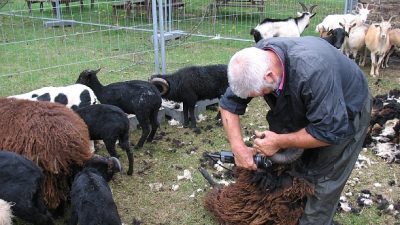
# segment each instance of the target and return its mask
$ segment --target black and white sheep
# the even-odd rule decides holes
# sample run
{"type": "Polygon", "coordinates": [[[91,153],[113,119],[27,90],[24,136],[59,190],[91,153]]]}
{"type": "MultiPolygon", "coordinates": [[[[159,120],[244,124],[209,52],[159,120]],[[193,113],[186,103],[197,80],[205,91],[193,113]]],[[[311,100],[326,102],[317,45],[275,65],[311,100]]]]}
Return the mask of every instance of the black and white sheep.
{"type": "Polygon", "coordinates": [[[308,9],[303,3],[299,2],[303,9],[303,12],[301,13],[298,12],[298,17],[294,18],[290,17],[285,19],[276,19],[266,18],[254,28],[250,30],[250,34],[254,36],[254,39],[256,43],[262,39],[274,37],[300,37],[300,35],[308,26],[310,22],[310,19],[316,15],[316,13],[313,13],[313,9],[318,5],[313,5],[308,9]]]}
{"type": "Polygon", "coordinates": [[[348,35],[343,28],[337,28],[332,30],[331,30],[326,34],[327,36],[321,38],[325,40],[333,46],[337,48],[338,49],[340,49],[344,41],[346,36],[348,36],[348,35]]]}
{"type": "Polygon", "coordinates": [[[52,225],[54,222],[51,215],[45,206],[41,186],[44,179],[44,176],[40,168],[31,161],[16,153],[7,151],[0,150],[0,198],[8,202],[13,202],[12,210],[15,216],[37,225],[52,225]]]}
{"type": "Polygon", "coordinates": [[[166,99],[178,102],[183,102],[184,126],[186,128],[189,124],[189,114],[191,121],[191,128],[196,128],[196,121],[194,113],[195,106],[197,101],[208,99],[219,98],[224,94],[228,86],[227,70],[227,66],[219,64],[217,65],[197,66],[185,67],[171,74],[163,75],[153,75],[150,80],[161,92],[162,97],[166,99]]]}
{"type": "Polygon", "coordinates": [[[112,105],[102,104],[95,104],[97,105],[92,105],[75,110],[85,122],[88,126],[90,138],[92,140],[103,140],[104,143],[109,154],[114,157],[118,157],[115,149],[115,145],[117,140],[119,141],[119,145],[122,149],[126,151],[127,156],[129,164],[129,168],[127,174],[132,176],[133,168],[133,154],[130,148],[129,137],[129,120],[126,114],[118,107],[112,105]]]}
{"type": "Polygon", "coordinates": [[[142,147],[147,138],[148,143],[152,141],[159,126],[158,118],[158,113],[162,102],[160,93],[155,86],[148,82],[139,80],[135,80],[113,83],[103,86],[97,78],[97,74],[101,69],[96,70],[84,70],[79,76],[77,83],[83,84],[92,88],[101,104],[108,104],[117,106],[123,110],[126,114],[135,114],[139,124],[142,129],[142,134],[136,146],[134,147],[138,148],[142,147]]]}
{"type": "Polygon", "coordinates": [[[71,217],[68,225],[75,225],[79,224],[84,225],[121,225],[121,221],[117,209],[116,205],[112,197],[111,190],[107,183],[107,182],[111,180],[115,172],[121,171],[121,165],[117,158],[112,157],[109,159],[103,157],[95,156],[86,162],[82,171],[80,171],[75,177],[71,189],[71,217]]]}
{"type": "Polygon", "coordinates": [[[56,102],[62,104],[71,109],[76,110],[77,108],[84,107],[89,105],[96,104],[97,98],[93,91],[88,87],[84,85],[80,84],[73,84],[73,85],[57,87],[45,87],[26,93],[18,95],[9,96],[9,98],[25,99],[29,100],[38,101],[43,101],[56,102]]]}
{"type": "Polygon", "coordinates": [[[74,112],[63,105],[40,101],[23,100],[12,98],[0,98],[0,149],[5,149],[19,154],[31,160],[43,170],[44,180],[42,185],[45,202],[49,209],[56,209],[64,203],[69,192],[69,183],[71,179],[72,172],[72,168],[83,165],[85,161],[92,157],[89,147],[89,134],[87,126],[81,118],[74,112]]]}

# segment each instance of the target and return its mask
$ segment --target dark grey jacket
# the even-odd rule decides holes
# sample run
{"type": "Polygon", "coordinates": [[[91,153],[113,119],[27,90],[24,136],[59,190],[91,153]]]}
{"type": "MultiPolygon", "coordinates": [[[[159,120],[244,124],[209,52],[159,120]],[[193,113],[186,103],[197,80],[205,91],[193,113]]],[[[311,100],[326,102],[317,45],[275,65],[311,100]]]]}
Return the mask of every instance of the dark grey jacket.
{"type": "MultiPolygon", "coordinates": [[[[271,130],[277,132],[294,132],[304,127],[314,138],[335,145],[351,138],[354,134],[355,130],[351,122],[357,113],[361,111],[369,94],[367,81],[363,73],[355,63],[325,41],[319,38],[313,37],[289,38],[280,37],[263,40],[257,43],[256,47],[263,49],[271,49],[276,52],[285,65],[285,80],[282,93],[276,97],[274,93],[263,96],[271,109],[266,116],[271,130]]],[[[246,108],[251,99],[242,99],[234,95],[229,87],[220,101],[220,107],[239,115],[244,114],[246,108]]]]}

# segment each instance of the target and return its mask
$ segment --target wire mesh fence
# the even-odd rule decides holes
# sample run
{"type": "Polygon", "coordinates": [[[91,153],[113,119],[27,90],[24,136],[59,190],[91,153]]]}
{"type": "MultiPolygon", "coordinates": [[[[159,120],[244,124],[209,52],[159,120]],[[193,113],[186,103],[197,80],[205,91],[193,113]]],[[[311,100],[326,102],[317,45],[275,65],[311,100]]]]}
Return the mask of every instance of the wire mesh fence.
{"type": "MultiPolygon", "coordinates": [[[[294,0],[165,0],[161,7],[152,7],[152,0],[134,0],[112,1],[96,0],[92,2],[88,0],[76,1],[62,0],[56,5],[56,0],[9,0],[0,10],[0,97],[24,92],[44,86],[59,86],[74,83],[81,71],[88,68],[102,68],[100,80],[105,83],[134,79],[144,80],[159,69],[155,63],[161,56],[153,44],[153,26],[159,22],[159,17],[153,17],[152,8],[162,9],[164,19],[162,24],[158,24],[158,29],[163,28],[165,43],[165,63],[169,72],[188,65],[227,63],[231,55],[237,50],[254,44],[253,38],[250,34],[250,29],[254,27],[264,18],[278,18],[297,17],[296,12],[301,12],[301,5],[294,0]],[[60,19],[65,23],[59,24],[60,19]],[[171,4],[170,8],[165,6],[171,4]]],[[[317,35],[315,27],[327,14],[343,13],[348,1],[332,0],[305,0],[304,5],[318,5],[316,9],[317,14],[302,35],[317,35]]]]}

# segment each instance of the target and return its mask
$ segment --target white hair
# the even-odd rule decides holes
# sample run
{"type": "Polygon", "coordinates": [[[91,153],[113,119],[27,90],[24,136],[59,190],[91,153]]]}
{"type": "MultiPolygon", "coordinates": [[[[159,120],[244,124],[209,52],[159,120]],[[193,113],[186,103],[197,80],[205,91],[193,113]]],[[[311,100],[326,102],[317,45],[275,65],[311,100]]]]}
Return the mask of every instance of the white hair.
{"type": "Polygon", "coordinates": [[[250,47],[241,50],[235,53],[232,57],[228,65],[228,77],[229,85],[234,94],[242,98],[248,98],[251,92],[259,92],[265,87],[275,88],[276,84],[270,84],[264,80],[264,76],[270,67],[270,60],[264,50],[254,47],[250,47]]]}
{"type": "Polygon", "coordinates": [[[1,199],[0,200],[0,225],[12,225],[12,216],[13,218],[11,207],[13,204],[7,202],[1,199]]]}

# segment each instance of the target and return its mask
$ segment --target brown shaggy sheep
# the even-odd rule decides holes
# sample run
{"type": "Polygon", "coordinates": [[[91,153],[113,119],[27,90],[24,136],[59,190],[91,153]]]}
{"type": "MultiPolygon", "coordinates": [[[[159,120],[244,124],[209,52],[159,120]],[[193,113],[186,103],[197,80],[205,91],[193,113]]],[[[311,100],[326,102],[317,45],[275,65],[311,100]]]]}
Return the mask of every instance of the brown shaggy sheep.
{"type": "Polygon", "coordinates": [[[65,201],[69,191],[71,168],[81,165],[93,155],[89,149],[89,135],[87,127],[83,120],[76,113],[62,105],[48,102],[38,102],[26,100],[19,100],[12,98],[0,98],[0,149],[7,149],[22,155],[31,160],[36,164],[43,169],[45,177],[43,185],[43,194],[45,202],[50,209],[56,209],[61,203],[65,201]]]}
{"type": "Polygon", "coordinates": [[[212,189],[207,193],[205,201],[205,206],[217,219],[221,224],[250,225],[272,224],[279,225],[296,225],[303,212],[305,203],[304,201],[306,196],[313,195],[314,186],[302,178],[292,176],[284,166],[275,165],[267,171],[252,171],[238,168],[235,170],[236,182],[226,186],[220,186],[212,189]]]}

